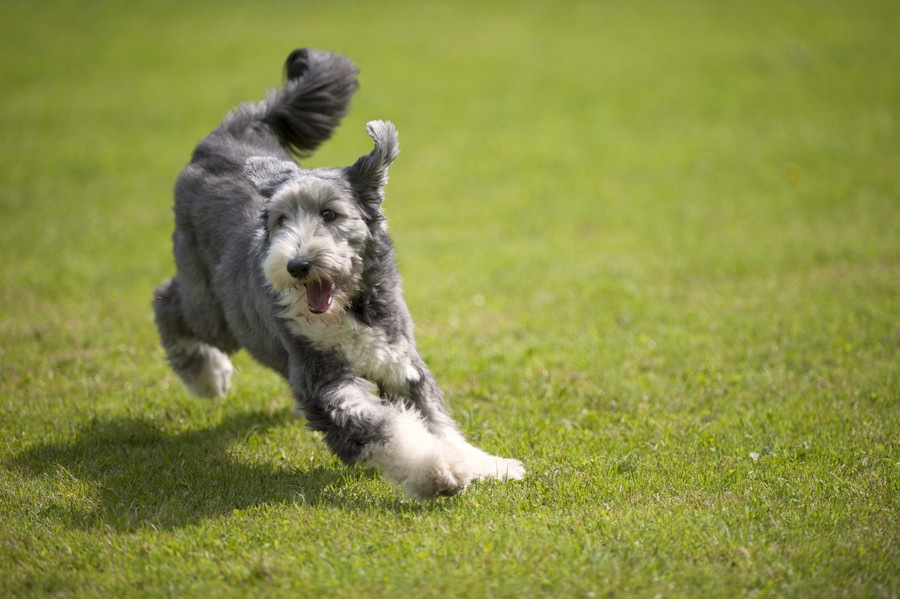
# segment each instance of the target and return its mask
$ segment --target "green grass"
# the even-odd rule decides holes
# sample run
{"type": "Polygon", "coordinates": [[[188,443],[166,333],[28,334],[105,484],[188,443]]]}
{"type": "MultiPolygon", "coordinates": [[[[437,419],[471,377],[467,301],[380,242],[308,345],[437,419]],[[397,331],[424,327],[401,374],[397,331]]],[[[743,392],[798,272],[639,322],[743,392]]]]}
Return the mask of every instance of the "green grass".
{"type": "Polygon", "coordinates": [[[1,596],[651,597],[656,596],[896,597],[900,592],[900,99],[900,5],[893,1],[637,2],[157,2],[5,2],[0,20],[0,573],[1,596]],[[369,469],[342,467],[294,416],[287,385],[240,353],[232,395],[210,403],[188,397],[166,365],[151,322],[150,290],[171,272],[171,185],[194,145],[234,105],[279,82],[282,58],[301,45],[339,50],[363,69],[352,114],[311,165],[345,165],[370,149],[362,126],[373,117],[397,122],[403,152],[393,168],[386,206],[422,351],[445,390],[463,430],[486,450],[523,459],[529,475],[522,483],[474,485],[460,497],[423,504],[409,502],[369,469]]]}

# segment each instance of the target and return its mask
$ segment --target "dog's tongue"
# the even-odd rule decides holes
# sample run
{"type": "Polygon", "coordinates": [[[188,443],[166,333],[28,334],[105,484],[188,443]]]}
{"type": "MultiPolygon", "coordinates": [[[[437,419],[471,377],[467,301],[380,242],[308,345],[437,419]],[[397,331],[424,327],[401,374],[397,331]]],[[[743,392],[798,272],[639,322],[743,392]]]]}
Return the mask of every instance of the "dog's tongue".
{"type": "Polygon", "coordinates": [[[333,282],[329,281],[311,281],[306,284],[309,310],[317,315],[328,311],[332,303],[335,286],[333,282]]]}

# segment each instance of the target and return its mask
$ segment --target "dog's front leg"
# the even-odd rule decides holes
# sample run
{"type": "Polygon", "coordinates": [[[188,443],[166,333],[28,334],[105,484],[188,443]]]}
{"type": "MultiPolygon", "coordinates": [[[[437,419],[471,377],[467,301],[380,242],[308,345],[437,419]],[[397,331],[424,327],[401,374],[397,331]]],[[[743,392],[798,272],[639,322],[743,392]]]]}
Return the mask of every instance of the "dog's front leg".
{"type": "Polygon", "coordinates": [[[417,380],[409,384],[408,399],[422,414],[426,420],[429,430],[442,441],[449,453],[465,461],[471,474],[473,480],[491,479],[504,480],[522,480],[526,471],[519,460],[494,456],[468,443],[447,410],[442,391],[424,362],[418,354],[413,351],[412,364],[418,374],[417,380]]]}
{"type": "Polygon", "coordinates": [[[335,354],[324,355],[304,347],[304,352],[294,356],[290,365],[289,379],[301,412],[305,415],[312,429],[322,431],[330,448],[345,463],[365,463],[376,467],[389,479],[402,486],[408,497],[420,499],[454,495],[463,491],[474,475],[468,460],[431,431],[420,413],[416,410],[385,402],[374,393],[374,386],[354,375],[335,354]]]}

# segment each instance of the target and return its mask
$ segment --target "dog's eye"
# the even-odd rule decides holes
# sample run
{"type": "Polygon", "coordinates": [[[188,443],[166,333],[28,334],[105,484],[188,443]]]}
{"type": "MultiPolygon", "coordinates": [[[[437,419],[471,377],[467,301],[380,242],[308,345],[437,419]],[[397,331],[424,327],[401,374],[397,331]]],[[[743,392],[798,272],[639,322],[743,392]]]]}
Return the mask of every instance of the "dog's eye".
{"type": "Polygon", "coordinates": [[[320,212],[320,216],[324,222],[330,222],[334,221],[337,217],[337,213],[334,211],[329,209],[325,209],[320,212]]]}
{"type": "Polygon", "coordinates": [[[282,215],[277,217],[273,223],[272,228],[274,230],[279,228],[285,225],[287,218],[285,215],[282,215]]]}

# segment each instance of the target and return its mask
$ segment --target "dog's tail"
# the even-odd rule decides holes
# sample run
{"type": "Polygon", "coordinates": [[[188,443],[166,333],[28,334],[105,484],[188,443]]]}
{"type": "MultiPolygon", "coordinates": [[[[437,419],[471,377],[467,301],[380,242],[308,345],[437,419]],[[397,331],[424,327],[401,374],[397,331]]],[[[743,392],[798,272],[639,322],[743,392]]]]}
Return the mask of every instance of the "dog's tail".
{"type": "Polygon", "coordinates": [[[309,49],[297,49],[289,55],[284,65],[286,83],[262,104],[262,114],[257,117],[272,129],[285,147],[298,156],[308,155],[330,137],[342,118],[347,114],[351,97],[358,85],[356,78],[358,70],[348,58],[339,54],[309,49]]]}
{"type": "Polygon", "coordinates": [[[261,118],[280,138],[282,144],[296,154],[302,156],[310,153],[328,138],[346,114],[350,104],[350,98],[357,87],[356,78],[357,69],[347,56],[305,48],[291,52],[284,64],[285,83],[277,93],[267,101],[266,114],[261,118]]]}

